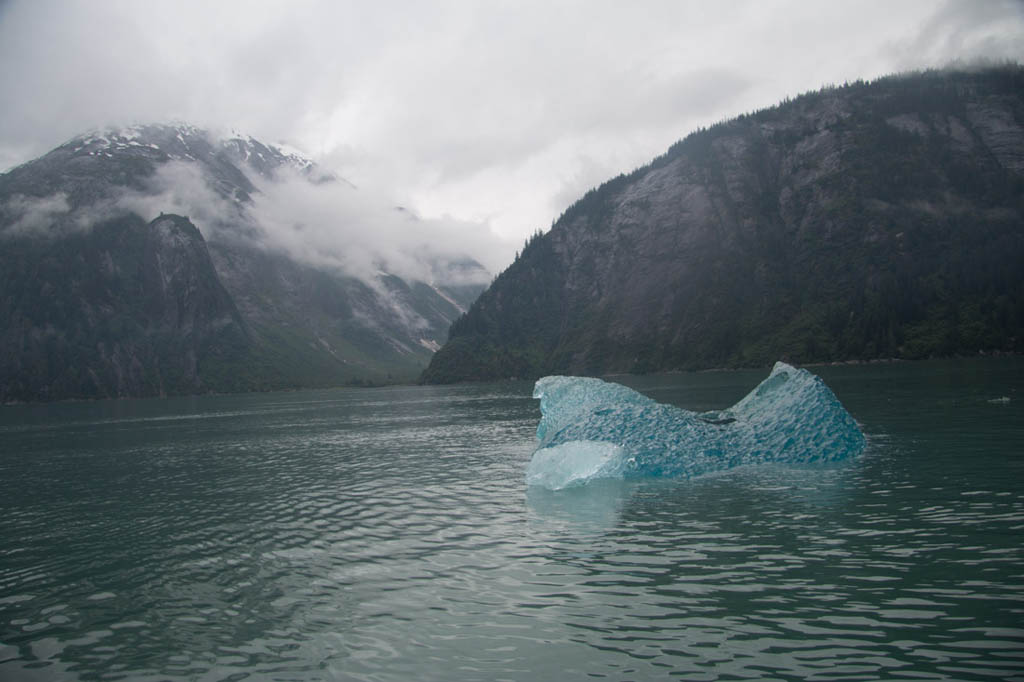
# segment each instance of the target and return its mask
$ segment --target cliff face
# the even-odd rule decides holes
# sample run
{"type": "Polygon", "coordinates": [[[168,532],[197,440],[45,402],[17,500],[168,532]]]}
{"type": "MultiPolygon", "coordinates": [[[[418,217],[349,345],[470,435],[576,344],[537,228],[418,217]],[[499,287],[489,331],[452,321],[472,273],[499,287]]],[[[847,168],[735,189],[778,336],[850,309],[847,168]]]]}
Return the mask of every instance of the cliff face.
{"type": "Polygon", "coordinates": [[[4,351],[0,360],[0,398],[21,400],[90,396],[158,395],[209,390],[218,377],[208,376],[207,367],[219,355],[226,366],[242,358],[250,340],[233,301],[219,281],[199,231],[185,218],[167,215],[148,223],[133,215],[97,224],[89,234],[77,233],[59,241],[9,240],[1,258],[3,297],[0,301],[0,318],[5,321],[0,337],[4,351]]]}
{"type": "Polygon", "coordinates": [[[584,374],[766,364],[781,358],[798,362],[943,355],[1024,347],[1024,144],[1024,72],[1017,66],[972,73],[926,73],[825,90],[690,135],[651,164],[591,191],[563,214],[548,234],[531,239],[519,257],[452,327],[448,343],[435,356],[422,379],[439,382],[565,372],[584,374]]]}

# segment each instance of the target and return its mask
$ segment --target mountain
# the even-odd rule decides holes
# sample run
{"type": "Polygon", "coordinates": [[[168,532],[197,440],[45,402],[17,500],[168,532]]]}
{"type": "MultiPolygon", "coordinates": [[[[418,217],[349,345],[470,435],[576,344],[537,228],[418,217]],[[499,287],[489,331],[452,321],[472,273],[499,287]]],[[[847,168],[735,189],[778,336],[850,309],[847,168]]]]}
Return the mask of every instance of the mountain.
{"type": "Polygon", "coordinates": [[[925,72],[831,87],[692,133],[648,165],[595,188],[564,212],[548,233],[531,238],[513,263],[452,326],[447,344],[435,355],[421,380],[431,382],[538,376],[555,373],[590,374],[766,365],[781,358],[799,363],[1024,351],[1024,68],[1008,65],[972,71],[925,72]]]}
{"type": "Polygon", "coordinates": [[[410,244],[400,255],[378,252],[364,242],[380,227],[376,220],[416,228],[416,217],[389,206],[367,210],[358,189],[297,154],[236,134],[219,136],[188,125],[143,125],[92,132],[69,141],[42,157],[0,175],[0,401],[136,396],[375,383],[415,379],[445,338],[452,320],[466,309],[490,277],[481,265],[464,254],[439,252],[425,244],[410,244]],[[309,197],[330,197],[315,226],[290,216],[309,197]],[[350,201],[362,206],[361,212],[332,216],[330,209],[350,201]],[[335,240],[331,222],[352,221],[335,240]]]}

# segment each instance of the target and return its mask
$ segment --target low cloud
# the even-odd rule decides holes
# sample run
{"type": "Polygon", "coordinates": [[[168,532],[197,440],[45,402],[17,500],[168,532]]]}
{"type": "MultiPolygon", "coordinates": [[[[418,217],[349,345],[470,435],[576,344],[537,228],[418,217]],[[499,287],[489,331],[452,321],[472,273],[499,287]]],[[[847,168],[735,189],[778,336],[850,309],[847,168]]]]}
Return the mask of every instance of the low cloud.
{"type": "Polygon", "coordinates": [[[254,194],[248,211],[254,223],[261,228],[261,240],[265,247],[284,252],[297,260],[324,267],[336,268],[367,281],[373,280],[382,272],[424,281],[465,277],[465,272],[447,271],[443,264],[469,256],[490,269],[494,268],[496,240],[483,225],[448,219],[421,219],[384,197],[338,182],[314,184],[299,174],[284,171],[273,180],[257,179],[258,192],[254,194]]]}
{"type": "Polygon", "coordinates": [[[0,206],[0,214],[3,218],[0,228],[0,234],[7,236],[48,236],[66,231],[72,224],[67,219],[71,211],[67,193],[60,192],[51,196],[43,197],[35,197],[18,194],[11,197],[0,206]]]}
{"type": "Polygon", "coordinates": [[[145,191],[128,190],[107,204],[93,207],[91,219],[99,218],[104,213],[132,212],[149,221],[164,213],[172,213],[189,217],[208,241],[223,238],[227,231],[236,232],[245,220],[244,213],[239,203],[225,197],[213,189],[201,166],[190,161],[170,161],[160,166],[149,179],[145,191]]]}
{"type": "MultiPolygon", "coordinates": [[[[448,214],[508,237],[499,270],[526,236],[544,227],[588,187],[649,161],[694,129],[820,86],[982,57],[1020,60],[1024,54],[1024,5],[1018,0],[864,0],[844,3],[798,0],[710,3],[652,0],[644,4],[522,1],[514,3],[407,2],[367,4],[354,13],[350,4],[321,0],[299,3],[180,0],[174,3],[142,3],[131,0],[0,0],[0,90],[9,94],[0,113],[0,170],[25,162],[83,130],[113,123],[180,119],[208,128],[243,128],[263,140],[288,140],[365,189],[372,187],[445,227],[448,214]]],[[[381,199],[384,212],[395,203],[381,199]]]]}
{"type": "MultiPolygon", "coordinates": [[[[242,242],[251,246],[285,254],[299,262],[348,274],[374,284],[381,273],[441,284],[486,284],[492,271],[503,262],[503,245],[487,229],[486,225],[447,219],[421,219],[387,199],[340,181],[315,183],[298,171],[280,170],[272,180],[250,172],[250,179],[257,188],[248,201],[227,197],[215,190],[201,165],[188,161],[171,161],[160,166],[147,182],[144,190],[126,190],[114,198],[74,211],[69,218],[82,228],[125,213],[134,213],[149,221],[166,212],[187,216],[210,242],[242,242]],[[467,257],[478,260],[489,272],[460,266],[467,257]]],[[[43,200],[22,200],[15,208],[21,217],[16,227],[23,232],[29,224],[42,226],[49,217],[69,212],[65,195],[43,200]]]]}
{"type": "Polygon", "coordinates": [[[1024,24],[1024,5],[1018,0],[987,0],[983,2],[966,2],[955,0],[948,0],[941,4],[936,3],[935,11],[928,20],[921,23],[917,33],[911,40],[889,46],[889,52],[896,63],[903,69],[921,68],[922,63],[931,66],[941,66],[952,63],[959,65],[982,62],[1019,60],[1022,56],[1020,27],[1024,24]]]}

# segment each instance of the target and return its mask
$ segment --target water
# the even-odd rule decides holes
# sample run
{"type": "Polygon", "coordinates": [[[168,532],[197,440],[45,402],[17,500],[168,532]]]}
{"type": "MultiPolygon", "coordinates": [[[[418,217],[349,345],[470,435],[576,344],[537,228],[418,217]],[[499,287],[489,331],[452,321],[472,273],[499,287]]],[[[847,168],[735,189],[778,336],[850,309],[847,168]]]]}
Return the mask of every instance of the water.
{"type": "MultiPolygon", "coordinates": [[[[1024,359],[816,368],[869,435],[869,451],[852,463],[821,468],[758,467],[685,482],[604,483],[558,494],[524,487],[539,412],[526,383],[447,387],[416,387],[0,407],[0,680],[341,680],[746,679],[892,680],[1024,678],[1024,359]]],[[[720,372],[619,379],[657,399],[696,411],[730,406],[762,378],[766,372],[720,372]]]]}

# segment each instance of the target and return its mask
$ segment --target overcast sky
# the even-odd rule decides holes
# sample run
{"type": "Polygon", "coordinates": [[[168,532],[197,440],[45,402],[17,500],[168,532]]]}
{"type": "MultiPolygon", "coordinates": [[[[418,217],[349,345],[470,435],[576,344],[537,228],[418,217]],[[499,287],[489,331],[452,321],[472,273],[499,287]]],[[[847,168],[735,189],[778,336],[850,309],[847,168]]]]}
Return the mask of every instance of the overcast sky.
{"type": "Polygon", "coordinates": [[[116,123],[186,121],[203,127],[239,129],[267,142],[287,142],[359,186],[390,197],[421,216],[475,223],[507,242],[490,264],[508,260],[528,234],[547,227],[565,208],[589,188],[649,161],[694,128],[762,107],[819,86],[982,57],[1024,61],[1024,2],[1017,0],[889,0],[626,1],[488,0],[383,2],[300,1],[0,0],[0,171],[31,159],[87,129],[116,123]]]}

